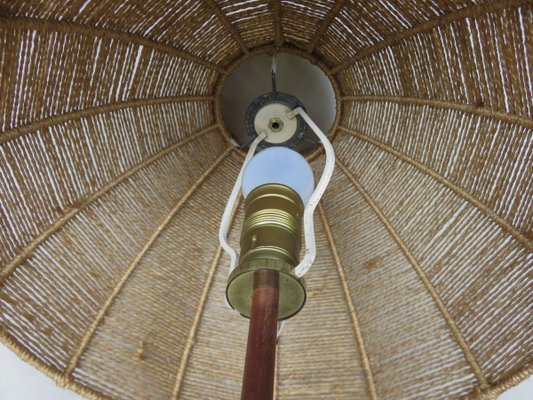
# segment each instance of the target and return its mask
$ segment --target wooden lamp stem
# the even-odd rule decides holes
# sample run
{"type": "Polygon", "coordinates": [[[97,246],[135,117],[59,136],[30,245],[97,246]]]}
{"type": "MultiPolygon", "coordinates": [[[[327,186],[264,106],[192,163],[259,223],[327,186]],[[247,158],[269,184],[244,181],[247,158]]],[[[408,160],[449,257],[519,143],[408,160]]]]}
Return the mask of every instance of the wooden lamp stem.
{"type": "Polygon", "coordinates": [[[247,348],[244,372],[241,400],[272,400],[273,392],[275,369],[279,292],[279,273],[274,270],[263,269],[254,272],[254,287],[247,348]]]}

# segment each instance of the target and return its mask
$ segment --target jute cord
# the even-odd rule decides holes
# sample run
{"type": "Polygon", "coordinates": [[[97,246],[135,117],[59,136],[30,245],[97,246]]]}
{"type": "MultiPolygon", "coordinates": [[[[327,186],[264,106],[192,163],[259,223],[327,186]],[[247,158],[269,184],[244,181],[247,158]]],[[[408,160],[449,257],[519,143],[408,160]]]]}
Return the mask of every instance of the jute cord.
{"type": "Polygon", "coordinates": [[[473,394],[469,395],[464,398],[466,400],[496,400],[502,393],[511,388],[516,386],[526,379],[530,377],[533,373],[533,365],[526,365],[526,366],[511,374],[506,378],[486,389],[478,394],[473,394]]]}
{"type": "Polygon", "coordinates": [[[0,342],[16,354],[20,359],[33,365],[40,371],[53,379],[58,386],[71,390],[82,396],[92,400],[110,400],[110,398],[69,378],[63,373],[54,368],[51,367],[38,358],[13,338],[4,331],[0,329],[0,342]]]}
{"type": "Polygon", "coordinates": [[[367,57],[372,54],[377,52],[385,48],[393,46],[412,36],[429,31],[437,27],[447,25],[455,21],[467,18],[471,18],[480,15],[504,9],[516,8],[531,3],[531,0],[495,0],[489,2],[476,5],[461,9],[455,12],[451,13],[435,18],[394,35],[364,49],[354,56],[344,61],[331,69],[331,74],[336,74],[345,69],[349,68],[354,63],[367,57]]]}
{"type": "Polygon", "coordinates": [[[0,276],[0,285],[11,275],[16,268],[30,258],[37,247],[58,231],[82,210],[139,171],[168,154],[190,142],[215,129],[215,126],[210,126],[184,139],[169,146],[143,161],[121,175],[100,189],[84,199],[78,201],[58,219],[31,242],[15,257],[5,267],[0,276]]]}
{"type": "Polygon", "coordinates": [[[109,103],[98,106],[83,109],[59,114],[21,126],[3,132],[0,136],[0,145],[28,134],[70,121],[77,120],[100,114],[131,108],[135,108],[153,105],[187,102],[205,101],[214,102],[214,96],[176,96],[174,97],[163,97],[142,99],[109,103]]]}
{"type": "Polygon", "coordinates": [[[496,213],[490,208],[474,197],[461,187],[457,185],[423,164],[413,159],[402,152],[398,151],[387,145],[377,140],[355,131],[340,126],[339,130],[375,146],[382,150],[395,156],[401,160],[415,167],[445,186],[480,210],[500,225],[503,230],[504,230],[517,240],[523,247],[533,252],[533,242],[525,235],[496,213]]]}
{"type": "MultiPolygon", "coordinates": [[[[92,400],[110,400],[110,398],[69,378],[43,362],[21,345],[4,331],[0,329],[0,342],[16,354],[21,359],[26,362],[30,363],[40,371],[48,376],[55,381],[58,386],[71,390],[82,396],[92,400]]],[[[464,400],[494,400],[497,396],[521,383],[533,374],[533,366],[527,364],[525,367],[512,374],[507,378],[490,387],[483,392],[470,395],[465,397],[464,400]]]]}
{"type": "Polygon", "coordinates": [[[337,159],[337,165],[373,210],[400,248],[405,256],[411,264],[422,282],[434,301],[447,324],[477,380],[482,390],[486,389],[488,385],[479,365],[453,319],[436,290],[415,258],[387,217],[381,210],[377,204],[341,160],[337,159]]]}
{"type": "MultiPolygon", "coordinates": [[[[82,377],[104,359],[109,372],[138,365],[109,364],[113,358],[92,353],[98,341],[107,335],[106,312],[123,298],[137,268],[180,209],[197,207],[193,194],[231,154],[244,154],[232,144],[220,110],[222,88],[229,74],[243,61],[259,54],[283,51],[304,57],[321,68],[334,86],[337,112],[329,137],[340,147],[348,135],[394,157],[404,178],[427,176],[449,191],[497,234],[499,245],[516,248],[520,255],[500,262],[514,270],[508,280],[491,281],[501,297],[514,277],[523,282],[529,260],[524,250],[533,251],[527,218],[530,213],[527,136],[531,129],[530,38],[527,33],[532,21],[532,0],[495,0],[482,3],[466,0],[461,5],[444,2],[428,7],[377,1],[371,7],[346,1],[284,2],[277,0],[242,2],[218,1],[184,2],[177,16],[184,29],[173,27],[166,2],[155,2],[146,7],[129,9],[120,1],[87,2],[78,8],[50,0],[44,7],[17,0],[6,4],[0,20],[0,38],[5,45],[0,80],[8,95],[0,98],[5,111],[0,145],[5,145],[3,178],[12,191],[0,205],[0,224],[10,247],[0,279],[0,336],[1,342],[63,386],[93,400],[127,396],[145,398],[153,394],[132,392],[132,383],[94,375],[82,377]],[[79,213],[118,188],[153,163],[189,143],[193,154],[203,154],[203,134],[220,144],[216,131],[229,145],[211,154],[216,160],[191,186],[183,188],[184,196],[170,202],[162,224],[141,238],[140,250],[116,279],[117,285],[109,289],[104,285],[84,290],[105,291],[89,315],[83,315],[85,303],[78,308],[82,337],[72,334],[76,325],[60,325],[71,318],[61,305],[43,305],[37,297],[58,296],[51,285],[38,286],[33,274],[49,279],[48,268],[66,269],[65,277],[74,279],[88,272],[83,269],[69,276],[69,264],[39,265],[38,258],[48,250],[68,259],[69,246],[54,247],[55,236],[64,226],[79,223],[79,213]],[[340,126],[350,110],[360,118],[379,118],[379,103],[405,104],[410,111],[419,106],[445,127],[448,117],[485,122],[506,136],[506,128],[517,130],[517,139],[502,145],[491,137],[453,127],[449,134],[462,134],[458,152],[479,145],[481,159],[487,145],[501,158],[476,161],[462,178],[482,181],[490,172],[500,177],[498,168],[517,168],[504,173],[517,178],[490,194],[500,204],[520,190],[513,218],[495,213],[492,205],[466,184],[462,186],[432,164],[417,161],[439,156],[429,149],[418,157],[356,127],[340,126]],[[143,126],[143,117],[151,118],[152,108],[121,114],[124,109],[186,102],[201,102],[189,137],[172,140],[167,149],[148,151],[149,141],[128,146],[122,158],[99,173],[111,177],[96,181],[83,169],[91,144],[78,142],[76,126],[86,122],[93,131],[100,128],[97,123],[82,120],[95,115],[104,122],[110,114],[114,129],[125,129],[114,141],[128,136],[130,126],[143,126]],[[121,51],[94,61],[95,85],[86,64],[98,42],[108,42],[121,51]],[[397,54],[409,57],[410,49],[418,51],[430,64],[421,66],[415,58],[402,62],[397,54]],[[82,57],[57,60],[50,57],[74,51],[82,57]],[[56,195],[60,208],[43,207],[56,195]],[[66,140],[57,149],[55,134],[64,135],[66,140]],[[514,165],[511,146],[520,142],[514,165]],[[368,83],[359,83],[358,76],[368,76],[368,83]],[[181,70],[191,81],[180,82],[181,70]],[[516,220],[527,227],[520,229],[511,222],[516,220]],[[41,160],[54,164],[41,169],[41,160]],[[135,53],[142,56],[136,70],[135,53]],[[136,17],[141,10],[147,19],[136,17]]],[[[422,267],[427,265],[388,213],[385,203],[373,198],[348,167],[349,153],[337,165],[386,230],[384,239],[392,244],[429,303],[456,356],[457,379],[440,375],[438,385],[420,381],[439,370],[434,365],[405,365],[416,370],[405,392],[421,398],[448,398],[452,392],[466,394],[464,399],[493,400],[505,390],[521,382],[533,372],[530,355],[519,353],[530,345],[524,338],[529,329],[516,305],[493,309],[503,317],[474,313],[471,320],[457,319],[440,285],[452,292],[459,286],[452,278],[438,285],[422,267]],[[515,340],[506,338],[507,332],[516,332],[515,340]]],[[[209,364],[210,359],[194,346],[210,346],[199,340],[222,256],[220,248],[205,260],[208,278],[189,290],[195,290],[190,322],[181,327],[186,347],[181,357],[150,376],[151,362],[143,363],[155,391],[163,387],[173,397],[223,397],[238,390],[234,372],[223,374],[215,369],[209,377],[194,357],[209,364]]],[[[393,393],[381,374],[404,378],[403,371],[393,371],[371,345],[371,329],[348,286],[347,265],[341,264],[347,242],[335,236],[334,211],[318,208],[324,229],[323,242],[330,249],[340,281],[338,300],[346,299],[346,329],[353,356],[339,361],[339,368],[358,364],[358,390],[375,400],[378,393],[393,393]]],[[[279,366],[278,346],[274,398],[314,396],[289,382],[295,377],[279,366]]],[[[495,267],[482,273],[497,273],[498,254],[485,247],[486,253],[473,260],[466,252],[451,260],[450,273],[463,261],[472,261],[474,269],[490,259],[495,267]]],[[[353,389],[329,384],[336,374],[323,372],[318,390],[353,389]]],[[[169,111],[169,121],[187,122],[170,107],[153,107],[155,116],[169,111]]],[[[462,311],[481,298],[473,295],[456,306],[462,311]]],[[[419,351],[442,356],[442,349],[436,345],[419,351]]],[[[323,152],[319,147],[306,156],[309,161],[318,158],[323,152]]],[[[410,338],[410,351],[420,344],[419,338],[410,338]]],[[[103,257],[114,248],[98,247],[103,257]]],[[[195,111],[195,105],[187,104],[181,112],[195,111]]],[[[516,304],[523,306],[525,296],[521,292],[516,304]]],[[[403,126],[408,136],[417,126],[403,126]]],[[[420,208],[426,218],[435,210],[420,208]]],[[[217,365],[225,369],[229,361],[219,360],[217,365]]],[[[471,221],[461,220],[467,233],[471,221]]],[[[379,237],[368,242],[379,247],[379,237]]],[[[146,127],[157,126],[157,122],[147,121],[146,127]]],[[[280,340],[290,340],[290,330],[280,340]]],[[[339,201],[352,201],[343,194],[339,201]]],[[[169,354],[177,349],[164,348],[169,354]]]]}
{"type": "Polygon", "coordinates": [[[369,395],[372,400],[377,400],[377,394],[374,379],[365,345],[362,331],[360,326],[355,307],[353,303],[347,283],[346,275],[340,259],[330,226],[323,205],[319,203],[319,215],[323,225],[326,236],[342,286],[345,300],[348,307],[357,346],[361,359],[362,366],[365,376],[368,388],[369,395]]]}
{"type": "Polygon", "coordinates": [[[205,181],[210,175],[228,156],[234,149],[228,148],[212,163],[181,198],[163,221],[149,239],[145,245],[132,261],[106,301],[101,308],[87,331],[82,339],[80,344],[70,361],[65,374],[70,376],[76,368],[80,359],[87,348],[99,325],[109,309],[148,250],[149,250],[178,212],[188,201],[195,192],[205,181]]]}
{"type": "MultiPolygon", "coordinates": [[[[196,336],[211,286],[218,267],[223,254],[222,246],[219,245],[214,258],[209,268],[206,282],[195,313],[195,316],[188,335],[184,351],[176,377],[172,395],[172,400],[177,400],[180,392],[192,349],[194,345],[196,336]]],[[[241,194],[235,204],[229,226],[232,226],[238,210],[242,201],[242,196],[241,194]]]]}
{"type": "Polygon", "coordinates": [[[533,120],[525,117],[491,110],[486,108],[452,102],[433,99],[426,99],[409,97],[391,96],[342,96],[342,102],[388,102],[402,104],[408,104],[429,106],[434,108],[455,110],[488,118],[499,120],[505,122],[522,126],[533,130],[533,120]]]}
{"type": "Polygon", "coordinates": [[[311,54],[314,50],[323,34],[326,32],[335,18],[344,6],[346,1],[347,0],[337,0],[334,4],[328,12],[328,13],[318,28],[316,32],[313,36],[311,40],[306,47],[306,51],[311,54]]]}
{"type": "Polygon", "coordinates": [[[283,31],[281,13],[281,0],[270,0],[271,7],[274,20],[274,30],[275,36],[274,43],[276,48],[279,48],[284,44],[283,31]]]}
{"type": "Polygon", "coordinates": [[[190,53],[172,46],[151,40],[132,33],[125,32],[68,22],[53,20],[44,20],[27,17],[0,17],[0,29],[23,30],[29,29],[50,32],[55,32],[72,33],[97,37],[106,37],[129,44],[133,43],[139,45],[153,49],[163,53],[167,53],[190,61],[213,70],[219,73],[224,73],[224,68],[203,59],[190,53]]]}
{"type": "Polygon", "coordinates": [[[241,50],[244,54],[248,54],[249,50],[237,29],[231,24],[226,15],[222,11],[220,7],[215,0],[203,0],[213,12],[219,19],[223,25],[233,38],[238,44],[241,50]]]}
{"type": "MultiPolygon", "coordinates": [[[[279,394],[280,367],[279,368],[280,358],[280,348],[279,343],[282,337],[278,337],[277,341],[278,340],[276,348],[275,372],[274,379],[274,383],[273,400],[278,400],[280,395],[279,394]]],[[[278,328],[279,330],[279,326],[278,324],[278,328]]]]}

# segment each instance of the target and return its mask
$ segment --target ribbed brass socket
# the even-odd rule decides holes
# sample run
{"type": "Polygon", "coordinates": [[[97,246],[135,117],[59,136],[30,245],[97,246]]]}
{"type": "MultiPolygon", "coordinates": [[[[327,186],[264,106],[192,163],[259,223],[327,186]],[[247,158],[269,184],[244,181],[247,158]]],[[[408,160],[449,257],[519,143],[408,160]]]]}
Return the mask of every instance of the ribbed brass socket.
{"type": "Polygon", "coordinates": [[[279,296],[278,319],[282,320],[293,316],[303,307],[306,297],[303,281],[294,275],[294,269],[299,261],[299,254],[301,249],[302,219],[304,206],[300,197],[296,192],[287,186],[276,184],[267,184],[254,189],[247,197],[245,203],[245,218],[241,234],[241,253],[239,264],[229,277],[226,290],[226,294],[229,304],[244,316],[249,318],[253,292],[253,276],[255,271],[261,269],[271,269],[279,272],[279,296]]]}

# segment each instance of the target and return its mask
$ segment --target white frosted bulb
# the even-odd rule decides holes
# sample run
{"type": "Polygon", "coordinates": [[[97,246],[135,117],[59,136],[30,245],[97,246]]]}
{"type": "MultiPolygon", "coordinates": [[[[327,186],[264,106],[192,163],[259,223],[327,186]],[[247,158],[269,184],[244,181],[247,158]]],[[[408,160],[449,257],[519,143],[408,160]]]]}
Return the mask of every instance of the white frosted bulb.
{"type": "Polygon", "coordinates": [[[314,189],[314,179],[311,167],[307,161],[297,152],[284,147],[270,147],[255,155],[248,164],[243,173],[242,189],[245,198],[255,188],[265,184],[272,183],[282,184],[291,188],[298,193],[305,206],[312,194],[314,189]]]}

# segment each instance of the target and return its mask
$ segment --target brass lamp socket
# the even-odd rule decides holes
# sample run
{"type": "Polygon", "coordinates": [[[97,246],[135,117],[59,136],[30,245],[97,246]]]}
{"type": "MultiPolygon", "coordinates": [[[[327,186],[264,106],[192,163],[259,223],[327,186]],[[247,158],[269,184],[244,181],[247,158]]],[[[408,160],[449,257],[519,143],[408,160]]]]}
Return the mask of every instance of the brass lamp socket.
{"type": "Polygon", "coordinates": [[[304,205],[299,195],[292,189],[286,186],[278,184],[268,184],[257,187],[249,194],[245,201],[245,217],[240,239],[241,255],[238,265],[229,276],[226,291],[226,296],[230,305],[248,319],[250,315],[254,286],[254,271],[265,269],[279,271],[279,295],[278,320],[286,319],[298,313],[305,303],[306,295],[303,280],[295,276],[294,269],[299,262],[299,256],[301,248],[302,220],[304,205]]]}

